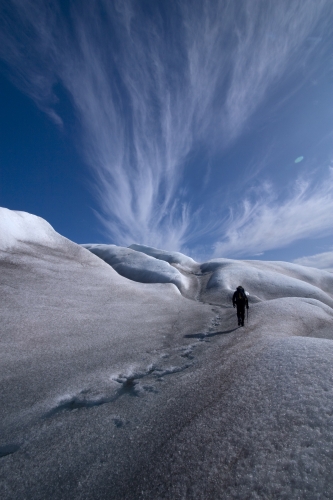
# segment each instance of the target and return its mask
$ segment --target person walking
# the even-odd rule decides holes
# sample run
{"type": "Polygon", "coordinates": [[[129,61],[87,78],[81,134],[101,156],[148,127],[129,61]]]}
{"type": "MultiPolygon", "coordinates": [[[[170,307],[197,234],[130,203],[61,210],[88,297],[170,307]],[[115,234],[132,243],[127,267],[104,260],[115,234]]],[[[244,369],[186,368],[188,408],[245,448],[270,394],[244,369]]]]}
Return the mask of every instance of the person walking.
{"type": "Polygon", "coordinates": [[[237,305],[237,311],[238,325],[240,326],[244,326],[245,310],[245,306],[248,310],[249,309],[248,300],[244,289],[242,286],[238,286],[235,292],[234,292],[232,300],[234,309],[237,305]]]}

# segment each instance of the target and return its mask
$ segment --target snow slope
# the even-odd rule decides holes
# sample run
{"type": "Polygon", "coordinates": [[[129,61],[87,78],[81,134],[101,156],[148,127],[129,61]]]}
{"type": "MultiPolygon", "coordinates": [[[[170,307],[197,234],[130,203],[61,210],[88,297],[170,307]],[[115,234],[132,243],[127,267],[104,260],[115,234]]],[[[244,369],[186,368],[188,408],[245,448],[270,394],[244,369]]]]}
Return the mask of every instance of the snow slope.
{"type": "MultiPolygon", "coordinates": [[[[118,499],[267,499],[331,499],[333,495],[333,313],[329,273],[284,263],[219,259],[203,264],[168,261],[168,252],[151,251],[149,257],[179,271],[189,284],[190,299],[183,296],[172,283],[145,284],[127,279],[96,255],[60,236],[44,221],[28,214],[0,211],[0,241],[12,242],[0,251],[0,498],[5,499],[118,499]],[[246,328],[237,328],[235,313],[230,304],[230,295],[237,284],[244,284],[250,295],[250,316],[246,328]],[[20,231],[16,230],[18,220],[22,222],[20,231]]],[[[115,256],[131,268],[136,259],[122,249],[115,256]]],[[[146,254],[132,248],[132,252],[146,254]]]]}
{"type": "Polygon", "coordinates": [[[22,244],[31,243],[50,246],[52,247],[57,245],[63,238],[54,231],[50,224],[43,219],[34,215],[18,211],[13,211],[0,207],[0,251],[7,251],[18,246],[22,247],[22,244]]]}

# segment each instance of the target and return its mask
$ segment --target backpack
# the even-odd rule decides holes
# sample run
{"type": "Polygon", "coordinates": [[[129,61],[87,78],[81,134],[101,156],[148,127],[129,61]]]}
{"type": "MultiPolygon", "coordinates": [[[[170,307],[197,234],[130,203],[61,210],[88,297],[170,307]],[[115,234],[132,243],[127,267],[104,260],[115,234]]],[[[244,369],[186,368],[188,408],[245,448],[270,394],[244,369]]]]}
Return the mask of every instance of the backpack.
{"type": "Polygon", "coordinates": [[[240,287],[238,287],[236,293],[236,302],[245,302],[247,298],[245,292],[244,288],[240,287]]]}

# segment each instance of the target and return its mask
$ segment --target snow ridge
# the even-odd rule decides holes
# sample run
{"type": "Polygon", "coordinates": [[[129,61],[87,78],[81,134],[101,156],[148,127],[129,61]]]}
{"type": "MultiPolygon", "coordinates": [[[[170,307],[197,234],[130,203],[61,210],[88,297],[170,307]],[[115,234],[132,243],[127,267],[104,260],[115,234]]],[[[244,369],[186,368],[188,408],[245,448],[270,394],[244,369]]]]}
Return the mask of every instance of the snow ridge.
{"type": "Polygon", "coordinates": [[[95,244],[86,244],[81,245],[102,259],[110,265],[121,275],[131,280],[143,283],[173,283],[181,291],[188,288],[188,281],[179,271],[163,260],[162,261],[141,252],[136,251],[130,248],[120,247],[115,245],[95,244]]]}
{"type": "Polygon", "coordinates": [[[32,243],[42,245],[54,247],[54,246],[60,245],[64,238],[54,231],[51,225],[43,219],[37,216],[25,212],[15,211],[0,207],[0,251],[7,251],[13,248],[32,243]]]}

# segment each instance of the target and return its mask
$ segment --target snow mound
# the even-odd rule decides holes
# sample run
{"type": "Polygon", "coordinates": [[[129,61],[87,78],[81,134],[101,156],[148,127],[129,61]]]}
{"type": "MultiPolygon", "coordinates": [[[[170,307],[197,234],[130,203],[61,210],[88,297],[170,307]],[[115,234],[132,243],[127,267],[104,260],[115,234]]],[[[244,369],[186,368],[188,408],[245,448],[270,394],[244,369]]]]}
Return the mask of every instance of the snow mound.
{"type": "Polygon", "coordinates": [[[8,209],[0,207],[0,250],[5,251],[22,244],[30,244],[30,243],[53,247],[58,245],[64,238],[56,232],[48,222],[37,216],[25,212],[17,211],[12,211],[8,209]]]}
{"type": "Polygon", "coordinates": [[[170,264],[177,264],[182,267],[190,269],[197,264],[193,259],[179,252],[172,252],[166,251],[143,245],[135,244],[131,244],[129,248],[153,257],[160,260],[168,262],[170,264]]]}
{"type": "Polygon", "coordinates": [[[90,251],[110,265],[121,275],[133,281],[144,283],[173,283],[180,291],[188,287],[187,279],[176,269],[166,262],[129,248],[103,244],[84,244],[82,246],[90,251]]]}
{"type": "Polygon", "coordinates": [[[321,270],[308,268],[294,264],[279,262],[251,261],[242,261],[227,259],[215,259],[201,265],[201,272],[206,273],[212,273],[207,284],[205,294],[220,301],[230,303],[233,292],[238,285],[242,285],[249,293],[250,301],[256,302],[286,297],[300,297],[316,299],[333,308],[332,292],[333,288],[333,278],[332,274],[321,270]]]}

